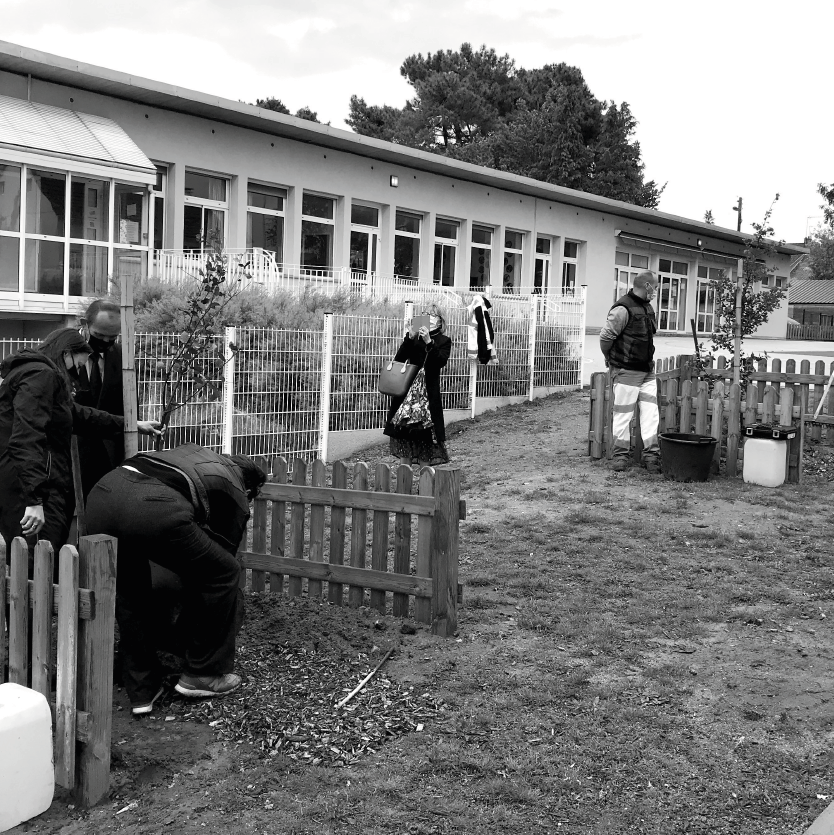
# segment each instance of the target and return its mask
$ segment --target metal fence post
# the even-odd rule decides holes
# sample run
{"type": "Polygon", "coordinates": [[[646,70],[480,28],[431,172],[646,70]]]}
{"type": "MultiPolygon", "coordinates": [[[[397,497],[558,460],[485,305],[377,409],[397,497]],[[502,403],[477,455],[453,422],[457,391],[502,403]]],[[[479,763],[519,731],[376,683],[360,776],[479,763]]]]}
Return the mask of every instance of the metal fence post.
{"type": "Polygon", "coordinates": [[[582,376],[584,367],[585,355],[585,339],[587,308],[587,285],[581,285],[581,303],[579,337],[579,367],[577,384],[580,389],[582,388],[582,376]]]}
{"type": "Polygon", "coordinates": [[[224,333],[224,363],[222,421],[222,453],[227,454],[233,454],[234,414],[234,380],[236,369],[236,355],[231,346],[236,341],[236,329],[232,327],[226,327],[224,333]]]}
{"type": "Polygon", "coordinates": [[[326,312],[324,316],[324,327],[322,341],[322,365],[319,418],[319,441],[318,456],[325,464],[328,459],[330,404],[332,372],[333,338],[333,312],[326,312]]]}
{"type": "Polygon", "coordinates": [[[478,361],[475,359],[470,360],[470,374],[469,381],[471,410],[471,418],[476,418],[476,401],[477,387],[478,365],[478,361]]]}
{"type": "Polygon", "coordinates": [[[539,297],[531,294],[530,317],[529,358],[530,374],[529,397],[529,401],[534,400],[534,382],[535,370],[536,348],[536,332],[538,313],[538,301],[539,297]]]}

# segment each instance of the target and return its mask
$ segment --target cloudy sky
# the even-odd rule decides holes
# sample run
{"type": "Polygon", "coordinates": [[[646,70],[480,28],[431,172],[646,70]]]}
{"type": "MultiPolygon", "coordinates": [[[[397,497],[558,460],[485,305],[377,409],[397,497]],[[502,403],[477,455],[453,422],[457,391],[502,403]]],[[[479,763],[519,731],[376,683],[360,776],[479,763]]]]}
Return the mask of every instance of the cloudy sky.
{"type": "Polygon", "coordinates": [[[351,93],[371,103],[401,106],[413,91],[399,75],[399,66],[407,55],[457,48],[464,42],[492,47],[526,69],[563,61],[579,67],[597,98],[631,104],[648,178],[667,184],[659,209],[699,220],[709,208],[719,225],[736,228],[736,198],[743,197],[743,229],[761,218],[777,192],[781,195],[771,218],[777,237],[798,242],[822,218],[815,184],[834,181],[834,111],[823,96],[830,83],[830,40],[834,5],[826,0],[659,2],[652,0],[421,0],[149,0],[127,3],[114,0],[0,0],[0,38],[52,53],[237,100],[277,96],[293,111],[308,104],[324,121],[343,128],[351,93]]]}

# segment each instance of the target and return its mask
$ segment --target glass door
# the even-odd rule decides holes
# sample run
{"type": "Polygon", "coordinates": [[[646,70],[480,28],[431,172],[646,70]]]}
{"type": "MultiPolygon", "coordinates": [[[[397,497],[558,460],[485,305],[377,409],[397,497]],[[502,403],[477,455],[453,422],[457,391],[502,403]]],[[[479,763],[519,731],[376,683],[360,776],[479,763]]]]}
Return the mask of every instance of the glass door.
{"type": "Polygon", "coordinates": [[[368,273],[376,272],[377,264],[378,235],[374,232],[353,229],[351,233],[350,242],[350,263],[351,273],[358,273],[357,279],[367,278],[368,273]]]}
{"type": "Polygon", "coordinates": [[[185,204],[184,209],[183,240],[183,249],[199,253],[208,246],[218,245],[222,248],[225,244],[225,210],[214,209],[201,206],[185,204]]]}
{"type": "Polygon", "coordinates": [[[686,329],[686,304],[688,264],[684,262],[671,261],[667,259],[659,259],[658,315],[658,328],[662,330],[677,331],[686,329]]]}

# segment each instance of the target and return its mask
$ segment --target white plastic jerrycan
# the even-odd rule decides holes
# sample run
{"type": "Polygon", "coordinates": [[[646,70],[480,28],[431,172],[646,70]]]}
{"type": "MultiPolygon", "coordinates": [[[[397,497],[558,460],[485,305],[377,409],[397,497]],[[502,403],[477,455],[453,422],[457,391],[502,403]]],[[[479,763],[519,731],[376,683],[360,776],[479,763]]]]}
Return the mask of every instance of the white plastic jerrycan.
{"type": "Polygon", "coordinates": [[[0,684],[0,832],[4,832],[46,811],[51,805],[54,794],[54,777],[52,723],[49,705],[43,695],[31,689],[12,683],[0,684]]]}

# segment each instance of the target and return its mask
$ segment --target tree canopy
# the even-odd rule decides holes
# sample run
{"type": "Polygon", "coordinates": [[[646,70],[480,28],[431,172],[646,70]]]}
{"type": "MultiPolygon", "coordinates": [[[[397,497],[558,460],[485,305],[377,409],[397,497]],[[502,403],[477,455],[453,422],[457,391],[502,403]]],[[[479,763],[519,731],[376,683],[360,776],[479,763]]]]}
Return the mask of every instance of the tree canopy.
{"type": "Polygon", "coordinates": [[[401,109],[387,105],[370,105],[357,95],[351,96],[348,124],[360,134],[451,156],[451,157],[650,208],[657,208],[663,188],[645,178],[639,143],[633,138],[637,123],[627,103],[603,102],[593,96],[578,68],[561,63],[530,70],[517,68],[509,55],[502,56],[482,45],[477,51],[465,42],[459,50],[415,55],[406,58],[400,70],[416,93],[401,109]]]}
{"type": "Polygon", "coordinates": [[[283,103],[280,99],[272,97],[268,97],[265,99],[256,99],[255,106],[287,115],[293,115],[297,118],[303,119],[314,122],[320,123],[317,117],[317,112],[312,111],[308,106],[301,107],[295,114],[291,114],[291,112],[283,103]]]}

